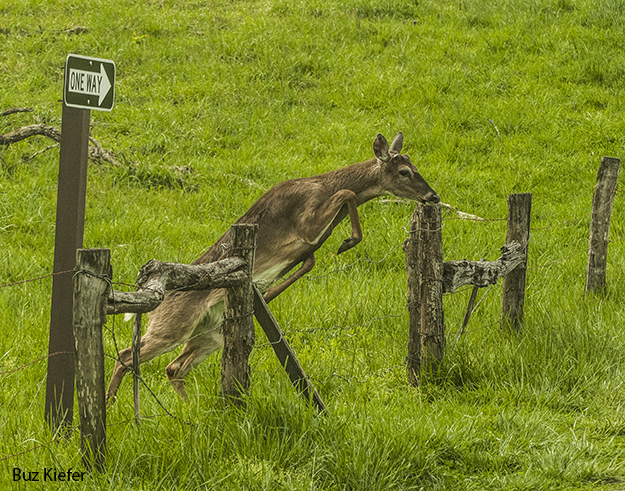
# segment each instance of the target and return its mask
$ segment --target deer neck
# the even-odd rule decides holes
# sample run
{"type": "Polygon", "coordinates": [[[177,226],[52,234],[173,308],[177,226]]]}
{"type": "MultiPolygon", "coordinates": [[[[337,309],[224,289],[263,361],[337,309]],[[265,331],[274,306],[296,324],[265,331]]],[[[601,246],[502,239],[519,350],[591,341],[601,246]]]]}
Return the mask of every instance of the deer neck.
{"type": "Polygon", "coordinates": [[[331,180],[334,184],[335,192],[344,189],[348,189],[356,193],[358,205],[384,194],[384,190],[380,186],[382,171],[376,159],[373,159],[369,161],[351,165],[347,167],[331,172],[331,180]]]}

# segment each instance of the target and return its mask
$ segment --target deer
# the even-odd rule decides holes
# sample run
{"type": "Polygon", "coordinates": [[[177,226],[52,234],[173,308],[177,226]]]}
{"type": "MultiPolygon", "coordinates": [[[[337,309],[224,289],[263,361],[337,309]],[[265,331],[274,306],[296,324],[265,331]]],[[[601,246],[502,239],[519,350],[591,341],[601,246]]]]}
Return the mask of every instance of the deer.
{"type": "MultiPolygon", "coordinates": [[[[253,274],[253,278],[267,304],[314,268],[315,253],[325,242],[339,223],[348,215],[351,222],[351,234],[338,248],[337,254],[342,254],[357,245],[363,238],[357,206],[388,192],[394,196],[426,203],[439,203],[439,196],[422,177],[407,155],[401,153],[404,137],[400,131],[390,145],[382,134],[377,134],[373,144],[374,158],[323,174],[281,182],[262,195],[236,223],[245,224],[259,224],[253,274]],[[297,265],[299,269],[282,281],[274,285],[297,265]]],[[[184,384],[185,376],[217,350],[223,347],[223,337],[220,331],[224,309],[224,288],[204,291],[168,291],[162,303],[149,314],[148,326],[140,345],[140,364],[185,344],[182,351],[166,368],[166,374],[175,391],[186,401],[188,397],[184,384]]],[[[123,377],[129,370],[132,356],[130,347],[119,352],[105,398],[109,403],[114,400],[123,377]]],[[[191,264],[199,264],[215,262],[225,257],[230,238],[228,232],[191,264]]]]}

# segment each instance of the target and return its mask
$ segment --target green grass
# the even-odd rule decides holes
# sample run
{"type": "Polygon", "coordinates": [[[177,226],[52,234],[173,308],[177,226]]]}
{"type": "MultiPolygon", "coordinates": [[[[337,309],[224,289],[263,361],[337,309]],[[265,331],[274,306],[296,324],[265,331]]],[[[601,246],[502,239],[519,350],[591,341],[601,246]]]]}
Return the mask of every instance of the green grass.
{"type": "MultiPolygon", "coordinates": [[[[117,66],[116,102],[112,113],[91,112],[92,133],[124,166],[90,164],[84,246],[111,248],[115,280],[134,283],[138,269],[150,259],[190,262],[211,244],[264,192],[279,181],[323,172],[372,157],[374,135],[405,132],[405,150],[444,202],[486,219],[505,218],[508,193],[533,192],[532,221],[524,331],[516,335],[499,330],[500,286],[488,290],[458,344],[455,339],[470,295],[468,290],[444,297],[448,345],[441,378],[425,377],[421,389],[410,388],[403,365],[407,342],[405,267],[401,245],[413,206],[375,200],[359,208],[365,238],[358,247],[336,258],[333,254],[350,230],[342,223],[318,254],[316,269],[273,302],[272,309],[330,411],[321,418],[296,395],[268,345],[252,351],[252,386],[245,413],[226,408],[219,395],[220,355],[214,356],[188,376],[189,404],[179,401],[163,372],[175,354],[161,356],[142,369],[147,382],[175,418],[169,417],[146,391],[141,397],[144,422],[134,426],[130,383],[123,384],[117,404],[108,412],[108,470],[75,484],[12,483],[13,468],[39,472],[48,467],[81,469],[79,434],[57,444],[43,422],[46,361],[4,374],[47,354],[51,279],[0,289],[0,459],[0,488],[7,489],[449,490],[625,489],[625,360],[623,206],[619,195],[614,202],[606,295],[583,297],[589,215],[600,156],[624,156],[625,65],[623,60],[625,7],[617,0],[473,0],[151,1],[0,1],[0,109],[29,106],[35,111],[0,118],[0,134],[37,121],[60,126],[63,64],[68,53],[113,59],[117,66]],[[323,276],[365,257],[344,272],[323,276]]],[[[0,285],[50,273],[53,260],[58,148],[25,160],[50,143],[41,137],[0,149],[0,285]]],[[[505,221],[474,222],[446,219],[443,230],[444,259],[496,259],[505,236],[505,221]]],[[[130,344],[130,326],[119,317],[109,319],[105,351],[114,355],[112,329],[120,346],[130,344]]],[[[107,359],[107,379],[114,363],[107,359]]]]}

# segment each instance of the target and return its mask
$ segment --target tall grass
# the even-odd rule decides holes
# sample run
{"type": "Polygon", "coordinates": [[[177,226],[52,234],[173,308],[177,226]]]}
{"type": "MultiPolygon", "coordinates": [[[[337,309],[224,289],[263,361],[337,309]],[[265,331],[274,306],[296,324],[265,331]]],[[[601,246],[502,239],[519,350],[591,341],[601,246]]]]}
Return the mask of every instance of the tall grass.
{"type": "MultiPolygon", "coordinates": [[[[0,289],[0,459],[0,482],[3,489],[155,489],[312,490],[374,489],[483,490],[622,489],[625,485],[625,396],[622,241],[625,232],[619,195],[614,204],[606,295],[583,296],[589,212],[600,155],[622,156],[625,141],[623,40],[624,7],[614,0],[451,0],[408,2],[389,0],[235,1],[97,1],[79,5],[67,0],[15,2],[0,0],[0,108],[32,106],[35,112],[0,118],[0,133],[37,121],[60,126],[63,64],[68,52],[111,59],[117,63],[116,103],[112,113],[91,112],[92,135],[115,152],[123,167],[90,164],[84,246],[111,248],[115,280],[132,283],[140,266],[152,258],[188,262],[199,256],[265,191],[281,180],[316,174],[370,158],[374,134],[406,133],[405,150],[446,203],[487,219],[505,218],[508,193],[533,192],[525,325],[520,334],[499,330],[500,286],[486,292],[461,339],[456,339],[469,296],[468,290],[444,297],[449,349],[440,375],[424,377],[420,389],[409,387],[403,363],[406,352],[405,266],[401,246],[413,205],[375,200],[359,208],[365,237],[360,246],[337,258],[334,254],[350,229],[343,223],[318,253],[316,269],[273,302],[272,309],[330,411],[320,417],[295,394],[260,330],[252,357],[252,386],[244,413],[225,407],[219,395],[220,355],[213,356],[188,376],[189,404],[180,401],[169,386],[163,369],[175,354],[165,355],[144,366],[144,378],[171,416],[146,392],[142,396],[143,423],[134,426],[129,383],[122,385],[118,401],[108,412],[108,470],[74,483],[13,483],[12,469],[81,468],[78,433],[57,443],[43,421],[46,360],[6,373],[46,355],[51,282],[47,279],[0,289]]],[[[0,149],[0,284],[36,277],[52,270],[58,149],[27,159],[49,143],[37,138],[0,149]]],[[[443,223],[444,259],[496,259],[505,236],[504,221],[467,222],[447,217],[443,223]]],[[[104,338],[108,355],[130,343],[130,327],[119,317],[109,318],[104,338]]]]}

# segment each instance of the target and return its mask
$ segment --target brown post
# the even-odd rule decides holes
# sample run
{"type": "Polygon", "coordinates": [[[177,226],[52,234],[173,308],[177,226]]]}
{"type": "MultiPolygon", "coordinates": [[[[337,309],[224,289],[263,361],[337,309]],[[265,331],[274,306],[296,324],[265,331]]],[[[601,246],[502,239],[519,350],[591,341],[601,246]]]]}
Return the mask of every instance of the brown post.
{"type": "Polygon", "coordinates": [[[76,352],[75,362],[76,378],[76,388],[80,420],[81,447],[83,464],[88,468],[104,469],[106,449],[106,417],[105,394],[104,359],[102,335],[102,327],[106,320],[106,307],[111,275],[110,249],[78,249],[77,254],[77,263],[73,283],[74,306],[73,311],[73,323],[76,352]]]}
{"type": "Polygon", "coordinates": [[[600,291],[605,290],[606,284],[607,251],[608,247],[610,223],[614,197],[616,193],[616,187],[620,165],[620,158],[602,157],[593,197],[589,242],[587,275],[585,287],[585,292],[600,291]]]}
{"type": "Polygon", "coordinates": [[[406,244],[407,270],[409,280],[409,342],[407,362],[409,380],[412,385],[419,385],[418,377],[422,368],[428,371],[437,372],[443,359],[446,344],[443,303],[443,272],[441,210],[440,205],[427,205],[417,204],[411,225],[411,236],[406,244]]]}
{"type": "Polygon", "coordinates": [[[224,321],[222,325],[224,340],[222,359],[222,392],[228,399],[240,408],[243,404],[242,395],[248,391],[250,386],[250,370],[248,360],[255,341],[252,277],[258,224],[236,224],[230,228],[230,257],[242,257],[247,263],[245,270],[250,280],[239,286],[231,287],[226,290],[225,300],[224,321]]]}
{"type": "MultiPolygon", "coordinates": [[[[76,250],[82,247],[83,241],[87,171],[90,110],[72,108],[63,104],[60,151],[54,259],[53,272],[58,273],[74,269],[76,262],[76,250]]],[[[60,274],[53,277],[50,330],[48,354],[53,356],[48,358],[46,389],[45,418],[54,432],[63,426],[68,427],[72,425],[73,417],[74,383],[74,343],[72,325],[72,274],[60,274]]]]}
{"type": "Polygon", "coordinates": [[[508,208],[506,244],[511,244],[514,240],[524,245],[525,258],[517,267],[506,275],[502,282],[502,327],[510,326],[517,330],[521,328],[523,321],[528,245],[530,234],[530,225],[532,193],[521,193],[508,195],[508,208]]]}

